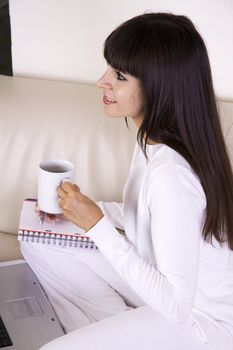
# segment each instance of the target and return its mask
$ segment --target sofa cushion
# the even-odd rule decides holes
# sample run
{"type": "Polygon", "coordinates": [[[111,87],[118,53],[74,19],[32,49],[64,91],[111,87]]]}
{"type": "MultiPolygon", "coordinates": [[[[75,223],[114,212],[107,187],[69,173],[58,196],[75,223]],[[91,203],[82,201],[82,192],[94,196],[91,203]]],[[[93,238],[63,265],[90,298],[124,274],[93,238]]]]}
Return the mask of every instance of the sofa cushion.
{"type": "Polygon", "coordinates": [[[17,239],[16,235],[12,234],[8,234],[0,232],[0,262],[3,261],[14,260],[21,259],[22,257],[19,247],[19,243],[17,240],[17,239]]]}

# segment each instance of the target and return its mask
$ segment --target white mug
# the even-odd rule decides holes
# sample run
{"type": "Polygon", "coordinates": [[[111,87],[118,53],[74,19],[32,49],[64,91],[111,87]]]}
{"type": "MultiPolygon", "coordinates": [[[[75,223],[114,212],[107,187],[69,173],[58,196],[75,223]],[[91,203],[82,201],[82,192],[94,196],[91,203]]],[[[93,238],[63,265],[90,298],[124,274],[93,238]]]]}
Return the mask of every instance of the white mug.
{"type": "Polygon", "coordinates": [[[74,164],[66,160],[60,159],[55,159],[53,160],[46,160],[42,161],[39,165],[38,178],[38,205],[40,209],[44,212],[52,214],[59,214],[62,212],[58,202],[57,188],[61,185],[62,181],[66,179],[72,182],[74,181],[74,164]]]}

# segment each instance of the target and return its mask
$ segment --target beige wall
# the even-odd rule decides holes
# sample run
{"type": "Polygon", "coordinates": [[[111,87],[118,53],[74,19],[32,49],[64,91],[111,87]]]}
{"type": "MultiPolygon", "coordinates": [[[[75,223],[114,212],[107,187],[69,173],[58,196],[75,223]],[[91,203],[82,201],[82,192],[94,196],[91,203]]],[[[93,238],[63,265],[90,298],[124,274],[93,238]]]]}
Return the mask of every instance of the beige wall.
{"type": "Polygon", "coordinates": [[[10,0],[10,10],[12,30],[12,43],[13,65],[14,74],[20,76],[30,76],[60,80],[72,80],[82,82],[94,83],[102,73],[106,66],[102,56],[102,46],[105,38],[112,29],[123,21],[135,15],[148,11],[168,11],[189,16],[195,23],[205,40],[207,45],[211,62],[216,93],[219,98],[233,100],[233,14],[233,0],[124,0],[14,0],[10,0]]]}

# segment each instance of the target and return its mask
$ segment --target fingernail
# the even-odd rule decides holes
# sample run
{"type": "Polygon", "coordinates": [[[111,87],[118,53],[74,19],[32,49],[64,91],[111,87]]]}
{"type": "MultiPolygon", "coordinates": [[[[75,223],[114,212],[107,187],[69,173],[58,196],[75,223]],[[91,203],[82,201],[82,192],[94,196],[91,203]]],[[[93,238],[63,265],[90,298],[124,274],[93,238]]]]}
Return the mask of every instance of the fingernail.
{"type": "Polygon", "coordinates": [[[67,178],[66,178],[62,180],[62,184],[65,182],[70,182],[71,184],[71,180],[67,178]]]}

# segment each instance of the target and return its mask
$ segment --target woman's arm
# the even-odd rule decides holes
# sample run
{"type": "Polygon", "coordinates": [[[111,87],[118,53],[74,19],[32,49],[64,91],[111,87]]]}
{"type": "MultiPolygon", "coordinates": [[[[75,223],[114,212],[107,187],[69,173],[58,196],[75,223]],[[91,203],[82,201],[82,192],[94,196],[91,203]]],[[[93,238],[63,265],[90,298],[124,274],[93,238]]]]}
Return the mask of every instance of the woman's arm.
{"type": "Polygon", "coordinates": [[[150,175],[145,198],[151,214],[151,233],[156,264],[154,265],[140,255],[137,250],[126,238],[119,235],[110,221],[105,216],[87,233],[95,242],[101,251],[119,273],[146,303],[167,319],[176,322],[182,322],[189,316],[194,300],[198,277],[199,251],[199,244],[201,236],[203,215],[205,200],[200,186],[193,174],[178,170],[171,173],[165,168],[161,168],[150,175]]]}
{"type": "Polygon", "coordinates": [[[108,202],[98,201],[100,202],[96,202],[96,203],[101,209],[104,215],[112,222],[115,227],[121,230],[124,230],[124,212],[123,203],[121,202],[108,202]]]}

